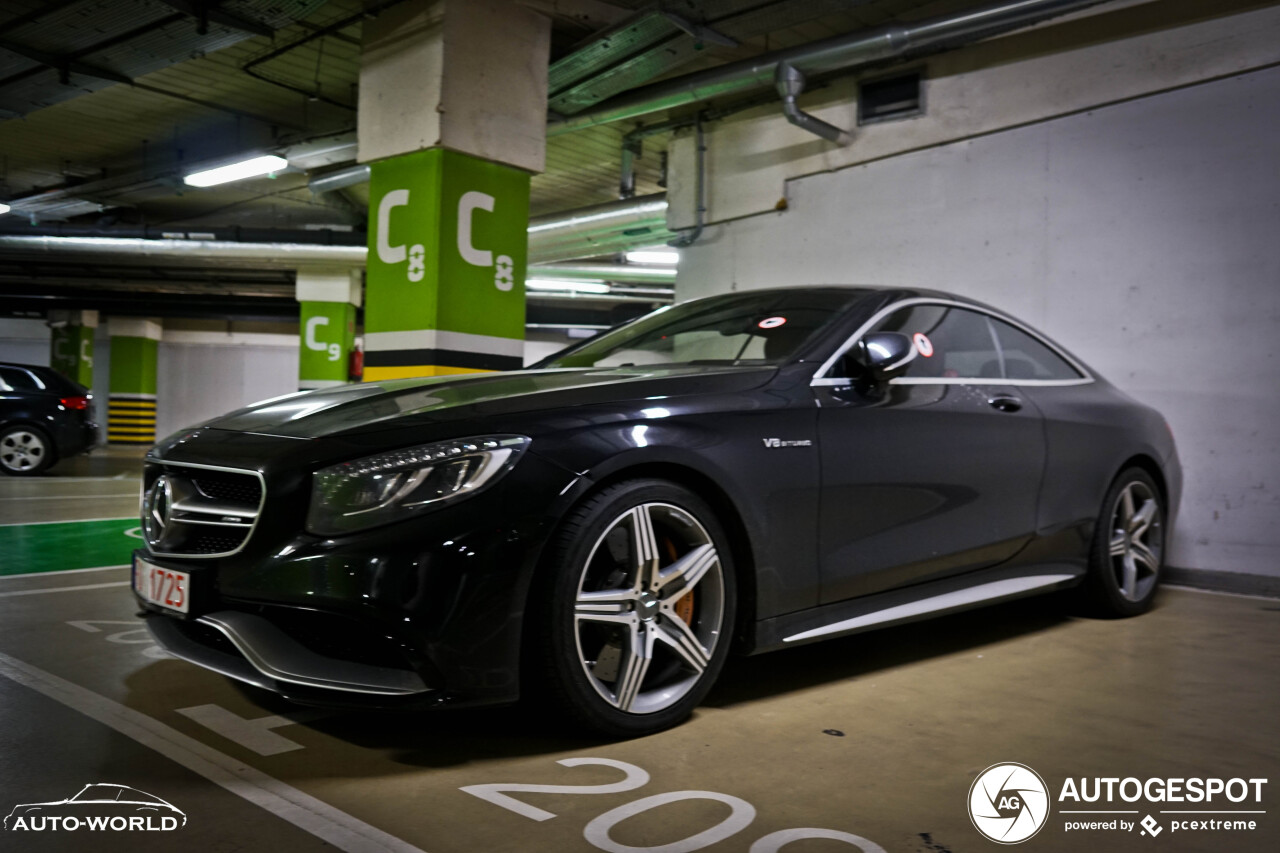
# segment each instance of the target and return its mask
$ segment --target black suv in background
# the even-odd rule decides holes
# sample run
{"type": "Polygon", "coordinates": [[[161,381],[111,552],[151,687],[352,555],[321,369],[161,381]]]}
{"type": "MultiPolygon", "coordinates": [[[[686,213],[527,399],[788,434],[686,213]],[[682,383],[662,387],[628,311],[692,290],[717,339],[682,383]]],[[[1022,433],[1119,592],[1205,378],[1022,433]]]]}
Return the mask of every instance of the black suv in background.
{"type": "Polygon", "coordinates": [[[7,475],[35,475],[47,470],[60,459],[89,451],[97,441],[97,426],[91,421],[90,392],[85,387],[62,376],[50,368],[17,363],[0,363],[0,471],[7,475]]]}

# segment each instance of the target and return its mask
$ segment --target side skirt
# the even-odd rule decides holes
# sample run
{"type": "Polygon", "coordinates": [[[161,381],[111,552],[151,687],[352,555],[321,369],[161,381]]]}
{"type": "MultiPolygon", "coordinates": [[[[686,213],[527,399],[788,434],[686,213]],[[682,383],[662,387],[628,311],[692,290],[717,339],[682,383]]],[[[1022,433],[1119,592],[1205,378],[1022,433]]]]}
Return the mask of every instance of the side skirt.
{"type": "Polygon", "coordinates": [[[998,602],[1045,593],[1078,585],[1085,576],[1085,568],[1077,564],[1061,563],[996,568],[887,592],[764,620],[756,624],[754,654],[966,610],[998,602]]]}

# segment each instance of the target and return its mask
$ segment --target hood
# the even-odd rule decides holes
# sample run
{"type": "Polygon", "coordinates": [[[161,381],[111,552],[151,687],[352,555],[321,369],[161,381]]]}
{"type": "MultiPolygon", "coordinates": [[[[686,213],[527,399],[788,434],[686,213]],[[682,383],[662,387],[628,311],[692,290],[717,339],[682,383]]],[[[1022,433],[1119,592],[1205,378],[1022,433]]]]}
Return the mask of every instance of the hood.
{"type": "Polygon", "coordinates": [[[777,372],[772,366],[686,365],[536,370],[397,380],[349,385],[324,390],[295,393],[264,401],[203,423],[200,427],[299,438],[315,438],[344,433],[405,426],[467,416],[504,415],[560,408],[641,400],[651,406],[660,406],[662,398],[737,392],[760,386],[777,372]]]}

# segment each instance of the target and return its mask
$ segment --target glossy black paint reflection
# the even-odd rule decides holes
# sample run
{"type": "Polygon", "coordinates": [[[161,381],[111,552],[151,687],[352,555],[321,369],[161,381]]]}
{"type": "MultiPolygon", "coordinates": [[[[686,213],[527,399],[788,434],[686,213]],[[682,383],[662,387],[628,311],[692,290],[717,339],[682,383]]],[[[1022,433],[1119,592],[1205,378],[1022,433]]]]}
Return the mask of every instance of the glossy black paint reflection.
{"type": "MultiPolygon", "coordinates": [[[[641,476],[674,480],[695,491],[715,509],[732,542],[740,589],[739,649],[749,652],[778,647],[789,635],[979,580],[998,580],[1044,571],[1074,582],[1083,571],[1100,501],[1115,474],[1135,461],[1151,470],[1175,508],[1182,479],[1171,437],[1161,418],[1096,376],[1058,385],[995,380],[892,383],[859,372],[851,337],[888,306],[910,299],[966,300],[924,291],[850,289],[846,307],[777,363],[664,364],[540,369],[497,374],[374,383],[295,395],[252,406],[166,438],[150,453],[145,485],[155,480],[166,461],[261,471],[267,485],[266,507],[248,544],[234,556],[212,559],[142,557],[193,576],[192,618],[217,609],[242,609],[288,622],[285,611],[307,612],[312,623],[353,638],[348,655],[384,654],[383,665],[412,668],[439,692],[420,700],[427,705],[504,702],[518,697],[529,588],[547,581],[543,550],[572,507],[607,484],[641,476]],[[496,434],[527,435],[530,448],[507,476],[482,493],[396,523],[340,537],[314,537],[304,526],[314,470],[379,452],[450,439],[496,434]]],[[[364,701],[280,684],[279,691],[305,702],[364,701]]],[[[779,301],[801,299],[795,289],[777,292],[779,301]]],[[[173,618],[147,606],[148,618],[173,618]]],[[[768,292],[750,297],[773,306],[768,292]]]]}

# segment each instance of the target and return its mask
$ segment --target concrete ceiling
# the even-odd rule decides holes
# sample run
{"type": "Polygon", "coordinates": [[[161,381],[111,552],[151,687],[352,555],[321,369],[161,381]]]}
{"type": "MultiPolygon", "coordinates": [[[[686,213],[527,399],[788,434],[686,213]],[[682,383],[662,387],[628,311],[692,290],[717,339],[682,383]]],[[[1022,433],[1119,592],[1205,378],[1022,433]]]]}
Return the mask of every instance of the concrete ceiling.
{"type": "MultiPolygon", "coordinates": [[[[0,220],[0,231],[41,231],[59,225],[191,231],[246,227],[304,230],[339,228],[346,242],[363,242],[367,196],[363,185],[317,196],[307,188],[307,178],[352,163],[363,20],[400,0],[133,0],[0,0],[0,198],[15,208],[0,220]],[[201,190],[187,188],[180,179],[196,166],[244,152],[311,151],[303,170],[201,190]]],[[[980,4],[970,0],[531,0],[522,1],[551,15],[554,28],[549,98],[553,114],[570,115],[644,83],[896,20],[930,16],[980,4]]],[[[549,139],[545,172],[533,179],[532,214],[537,216],[617,199],[622,137],[637,121],[560,135],[549,139]]],[[[636,165],[636,193],[662,192],[666,135],[650,136],[636,165]]],[[[31,276],[48,286],[81,288],[122,275],[101,267],[63,271],[54,264],[31,276]]],[[[12,264],[0,270],[0,294],[34,271],[12,264]]],[[[212,293],[223,285],[177,277],[173,284],[212,293]]]]}

